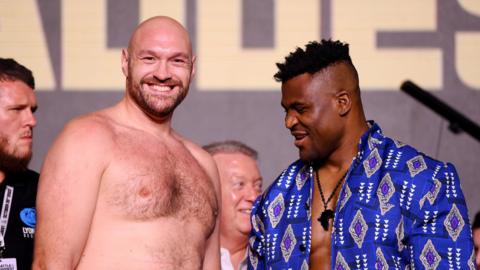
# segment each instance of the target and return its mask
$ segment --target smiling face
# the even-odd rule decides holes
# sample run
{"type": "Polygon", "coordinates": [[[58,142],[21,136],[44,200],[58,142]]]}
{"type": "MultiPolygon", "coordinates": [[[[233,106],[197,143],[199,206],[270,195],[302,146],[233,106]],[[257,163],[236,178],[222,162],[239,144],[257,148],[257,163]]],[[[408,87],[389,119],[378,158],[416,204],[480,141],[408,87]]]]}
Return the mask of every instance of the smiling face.
{"type": "Polygon", "coordinates": [[[153,117],[162,118],[169,116],[173,111],[183,100],[188,92],[190,81],[194,73],[194,64],[195,58],[192,54],[191,46],[188,34],[182,26],[171,19],[163,17],[156,17],[145,22],[140,25],[132,37],[128,50],[124,50],[122,54],[122,68],[124,73],[127,77],[127,93],[143,111],[153,117]]]}
{"type": "Polygon", "coordinates": [[[218,153],[213,156],[218,168],[221,182],[222,204],[222,208],[220,220],[220,233],[227,238],[231,236],[240,236],[247,237],[251,229],[250,216],[252,207],[255,200],[262,192],[262,179],[255,160],[245,154],[239,153],[218,153]]]}
{"type": "Polygon", "coordinates": [[[25,169],[31,159],[32,153],[32,146],[33,128],[36,124],[36,120],[33,114],[37,107],[36,99],[32,89],[22,81],[14,80],[16,81],[0,81],[0,157],[1,171],[13,171],[25,169]]]}
{"type": "Polygon", "coordinates": [[[312,74],[306,73],[296,76],[282,84],[282,107],[286,110],[285,125],[291,132],[295,139],[294,145],[299,149],[300,158],[304,161],[309,162],[321,162],[328,158],[340,145],[344,134],[345,124],[345,120],[342,116],[342,107],[340,95],[342,91],[341,82],[345,79],[338,79],[347,76],[346,69],[341,63],[327,68],[319,72],[312,74]]]}

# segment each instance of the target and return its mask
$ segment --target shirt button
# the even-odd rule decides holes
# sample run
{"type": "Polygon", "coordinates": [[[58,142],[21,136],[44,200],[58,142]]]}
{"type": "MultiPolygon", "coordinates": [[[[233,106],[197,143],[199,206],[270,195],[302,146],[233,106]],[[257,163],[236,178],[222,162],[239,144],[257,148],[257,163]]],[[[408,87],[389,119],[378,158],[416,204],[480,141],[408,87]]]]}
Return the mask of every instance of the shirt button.
{"type": "Polygon", "coordinates": [[[301,252],[303,252],[307,249],[306,248],[304,244],[300,244],[299,248],[301,252]]]}

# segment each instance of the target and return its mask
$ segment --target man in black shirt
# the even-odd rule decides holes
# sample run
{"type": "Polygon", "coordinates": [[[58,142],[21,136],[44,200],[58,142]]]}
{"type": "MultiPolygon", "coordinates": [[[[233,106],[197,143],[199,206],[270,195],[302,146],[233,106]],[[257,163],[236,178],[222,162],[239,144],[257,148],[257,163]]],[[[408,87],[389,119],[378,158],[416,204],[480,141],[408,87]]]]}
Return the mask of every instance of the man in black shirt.
{"type": "Polygon", "coordinates": [[[0,269],[9,269],[22,270],[31,269],[33,253],[33,239],[35,230],[36,218],[35,203],[38,177],[37,173],[27,169],[32,153],[33,128],[36,124],[36,120],[33,114],[37,107],[36,99],[33,90],[35,86],[32,72],[12,59],[6,59],[0,58],[0,194],[1,198],[0,219],[0,269]]]}

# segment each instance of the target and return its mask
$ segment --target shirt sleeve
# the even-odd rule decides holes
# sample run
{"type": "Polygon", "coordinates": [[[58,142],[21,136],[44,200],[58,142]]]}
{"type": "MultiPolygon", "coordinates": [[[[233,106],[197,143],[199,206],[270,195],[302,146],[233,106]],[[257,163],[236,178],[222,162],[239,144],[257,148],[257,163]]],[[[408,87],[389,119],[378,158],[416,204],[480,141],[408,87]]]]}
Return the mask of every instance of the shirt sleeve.
{"type": "Polygon", "coordinates": [[[413,203],[412,212],[406,214],[413,215],[411,226],[411,231],[407,240],[409,248],[411,262],[414,266],[413,269],[476,269],[474,261],[473,241],[468,216],[467,206],[460,185],[458,174],[452,164],[445,164],[435,171],[430,179],[415,177],[414,182],[418,184],[420,194],[413,203]]]}
{"type": "Polygon", "coordinates": [[[263,245],[264,247],[264,228],[265,218],[263,214],[262,207],[263,197],[259,196],[253,206],[252,211],[251,217],[252,229],[250,235],[249,241],[248,256],[248,270],[265,270],[265,260],[263,245]]]}

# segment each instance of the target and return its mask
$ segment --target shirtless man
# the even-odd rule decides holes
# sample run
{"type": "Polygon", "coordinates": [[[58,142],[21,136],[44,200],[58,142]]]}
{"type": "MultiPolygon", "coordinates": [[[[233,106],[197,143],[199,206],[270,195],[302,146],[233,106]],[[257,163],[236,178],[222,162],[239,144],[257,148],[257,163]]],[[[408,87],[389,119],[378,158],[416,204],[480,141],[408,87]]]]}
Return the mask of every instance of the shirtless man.
{"type": "Polygon", "coordinates": [[[143,269],[220,269],[218,232],[219,192],[218,174],[212,157],[198,146],[180,136],[171,127],[172,112],[187,95],[189,84],[195,70],[195,62],[188,33],[179,23],[168,17],[154,17],[140,24],[131,37],[128,48],[122,51],[122,70],[126,78],[126,94],[120,102],[112,107],[77,118],[68,123],[51,148],[43,166],[39,187],[37,232],[35,242],[34,269],[143,269]]]}

